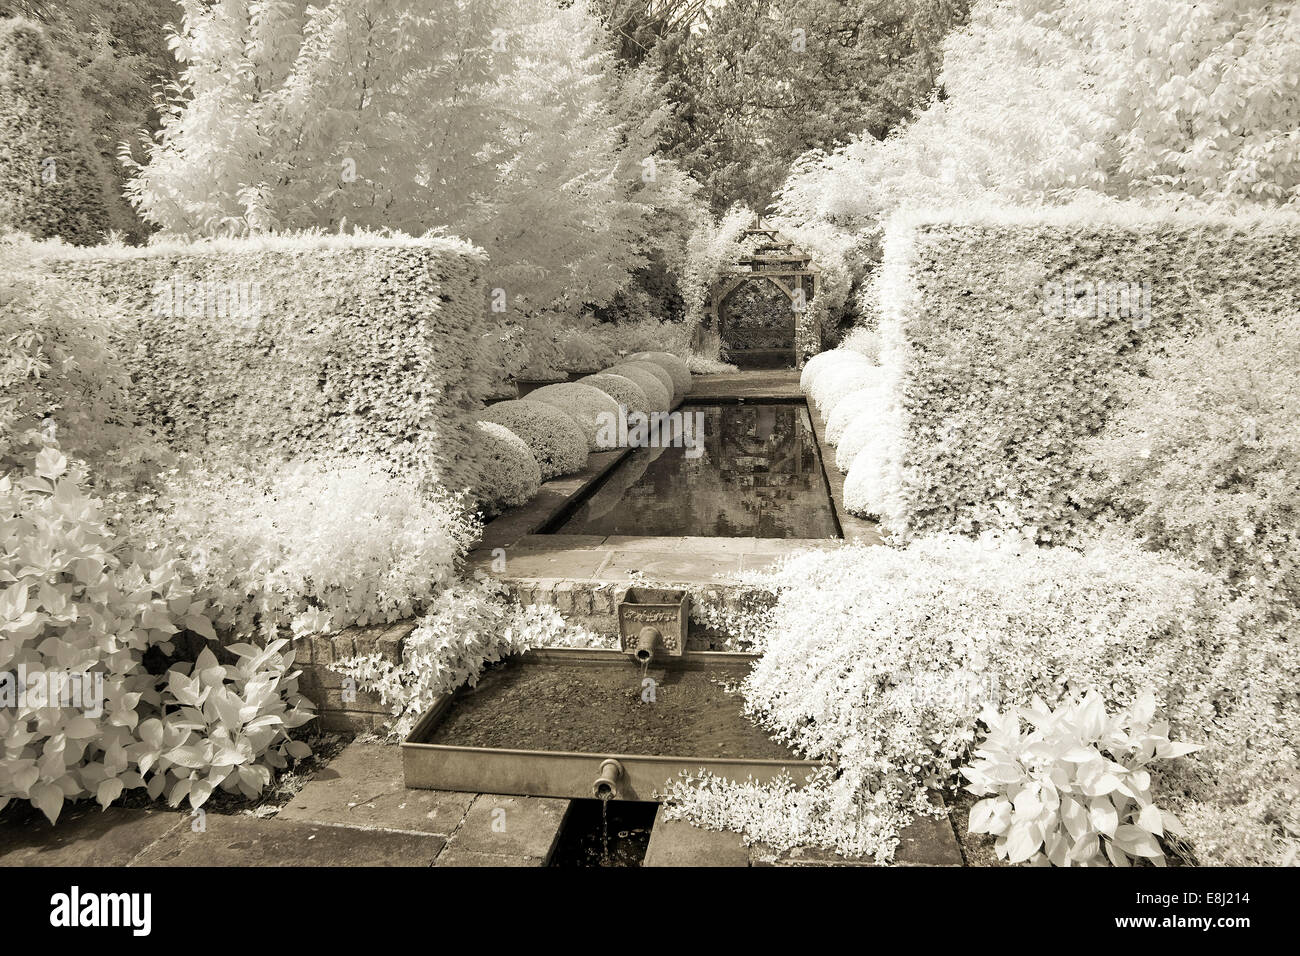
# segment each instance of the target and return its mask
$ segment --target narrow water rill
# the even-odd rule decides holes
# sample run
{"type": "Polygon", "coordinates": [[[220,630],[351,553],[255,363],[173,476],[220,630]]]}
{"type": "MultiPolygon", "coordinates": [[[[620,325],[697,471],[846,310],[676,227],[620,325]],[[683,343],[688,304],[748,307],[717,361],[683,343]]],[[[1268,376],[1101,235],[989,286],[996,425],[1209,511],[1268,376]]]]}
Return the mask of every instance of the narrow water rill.
{"type": "Polygon", "coordinates": [[[695,417],[694,444],[677,442],[668,447],[636,448],[606,479],[554,532],[561,534],[794,538],[837,538],[839,534],[808,411],[804,403],[684,405],[681,414],[695,417]]]}

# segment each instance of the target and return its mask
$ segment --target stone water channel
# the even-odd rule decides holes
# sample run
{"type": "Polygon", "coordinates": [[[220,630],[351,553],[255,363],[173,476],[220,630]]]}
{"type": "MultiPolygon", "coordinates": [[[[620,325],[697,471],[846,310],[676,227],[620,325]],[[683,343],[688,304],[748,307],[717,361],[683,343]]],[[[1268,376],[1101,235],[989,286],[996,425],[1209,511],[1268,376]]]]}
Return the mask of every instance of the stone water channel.
{"type": "MultiPolygon", "coordinates": [[[[624,620],[631,581],[642,576],[661,585],[728,598],[735,572],[763,567],[798,549],[841,546],[848,537],[876,544],[875,527],[844,514],[838,473],[824,466],[819,427],[798,389],[797,373],[765,371],[699,380],[678,410],[689,440],[598,454],[587,472],[490,524],[472,562],[499,575],[524,603],[553,603],[569,620],[606,633],[622,631],[625,650],[636,638],[624,620]]],[[[705,760],[723,760],[722,775],[763,779],[787,769],[796,777],[807,765],[744,718],[734,686],[748,669],[747,655],[707,653],[722,637],[682,623],[678,665],[671,652],[641,663],[608,651],[608,667],[589,661],[506,662],[491,669],[478,686],[451,699],[411,737],[407,782],[416,786],[488,787],[572,799],[554,856],[555,865],[637,865],[663,855],[668,833],[708,846],[694,828],[655,823],[654,791],[679,770],[694,770],[705,760]],[[520,769],[521,751],[551,754],[550,764],[520,769]],[[603,776],[582,794],[597,763],[603,776]],[[474,766],[466,767],[466,749],[474,747],[474,766]]]]}

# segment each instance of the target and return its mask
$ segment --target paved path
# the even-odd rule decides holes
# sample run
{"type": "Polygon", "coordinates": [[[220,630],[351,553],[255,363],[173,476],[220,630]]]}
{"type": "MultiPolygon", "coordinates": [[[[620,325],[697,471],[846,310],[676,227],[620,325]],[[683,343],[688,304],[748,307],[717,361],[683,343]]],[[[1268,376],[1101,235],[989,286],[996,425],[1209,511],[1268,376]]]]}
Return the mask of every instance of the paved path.
{"type": "MultiPolygon", "coordinates": [[[[0,866],[138,867],[143,866],[545,866],[554,851],[569,805],[569,800],[408,789],[403,782],[400,746],[355,741],[315,774],[289,804],[272,817],[207,813],[200,817],[181,811],[110,808],[107,812],[87,801],[68,807],[56,827],[42,819],[22,825],[0,823],[0,866]]],[[[645,866],[860,865],[825,851],[798,850],[776,853],[760,845],[746,848],[738,834],[704,831],[679,821],[665,821],[661,810],[655,821],[645,866]]],[[[897,862],[901,865],[961,865],[962,857],[947,816],[919,820],[904,832],[897,862]]]]}

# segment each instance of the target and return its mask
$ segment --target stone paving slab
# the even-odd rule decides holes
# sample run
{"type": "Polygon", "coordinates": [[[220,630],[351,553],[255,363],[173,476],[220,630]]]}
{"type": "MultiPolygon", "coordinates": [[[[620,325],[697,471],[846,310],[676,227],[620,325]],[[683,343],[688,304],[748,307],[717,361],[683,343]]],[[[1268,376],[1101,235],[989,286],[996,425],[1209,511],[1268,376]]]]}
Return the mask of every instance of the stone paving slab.
{"type": "MultiPolygon", "coordinates": [[[[505,556],[505,570],[499,576],[507,578],[578,578],[587,579],[596,577],[613,552],[588,548],[569,550],[518,551],[508,547],[505,556]]],[[[491,572],[491,556],[483,556],[477,552],[473,556],[473,565],[491,572]]]]}
{"type": "Polygon", "coordinates": [[[715,554],[669,553],[646,551],[615,551],[602,567],[596,578],[605,581],[628,581],[634,574],[641,574],[652,580],[675,583],[717,581],[719,575],[734,574],[741,570],[740,555],[715,554]]]}
{"type": "Polygon", "coordinates": [[[512,858],[536,862],[521,865],[541,865],[550,859],[569,805],[569,800],[486,794],[478,794],[471,804],[460,827],[451,835],[446,852],[439,856],[438,865],[468,865],[469,854],[512,858]]]}
{"type": "Polygon", "coordinates": [[[114,807],[104,810],[89,801],[65,807],[56,825],[52,825],[42,816],[37,821],[0,823],[0,866],[41,866],[124,867],[172,830],[188,825],[188,817],[179,813],[151,810],[133,810],[114,807]]]}
{"type": "Polygon", "coordinates": [[[281,820],[449,835],[460,825],[475,796],[471,793],[410,789],[405,786],[401,746],[374,742],[353,742],[314,776],[275,818],[281,820]]]}
{"type": "Polygon", "coordinates": [[[454,844],[446,847],[433,864],[436,867],[543,867],[549,863],[546,858],[513,856],[479,852],[458,847],[454,844]]]}
{"type": "Polygon", "coordinates": [[[682,820],[666,820],[664,808],[660,806],[656,814],[648,846],[642,865],[646,867],[746,867],[750,865],[750,851],[738,833],[704,830],[682,820]]]}
{"type": "Polygon", "coordinates": [[[245,815],[231,816],[208,813],[205,832],[195,832],[187,825],[168,834],[132,863],[137,866],[170,866],[193,867],[222,866],[255,867],[278,866],[366,866],[429,867],[447,841],[440,836],[316,824],[245,815]]]}

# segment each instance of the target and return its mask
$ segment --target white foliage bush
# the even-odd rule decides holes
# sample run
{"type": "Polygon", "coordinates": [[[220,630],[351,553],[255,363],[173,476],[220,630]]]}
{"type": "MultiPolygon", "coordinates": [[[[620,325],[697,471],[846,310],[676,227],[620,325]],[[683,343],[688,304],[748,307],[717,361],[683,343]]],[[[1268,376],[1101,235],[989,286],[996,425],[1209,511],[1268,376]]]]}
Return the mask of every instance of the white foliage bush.
{"type": "Polygon", "coordinates": [[[527,444],[512,432],[502,426],[490,421],[479,421],[477,425],[480,435],[478,453],[482,471],[482,483],[477,490],[476,497],[491,514],[524,504],[538,493],[541,481],[541,471],[537,460],[527,444]]]}
{"type": "Polygon", "coordinates": [[[659,366],[648,362],[619,363],[603,371],[607,373],[623,376],[633,381],[644,391],[650,403],[651,411],[669,411],[674,403],[675,392],[671,376],[659,366]]]}
{"type": "Polygon", "coordinates": [[[869,414],[879,409],[882,402],[883,385],[879,380],[879,373],[877,369],[865,377],[868,384],[844,395],[835,402],[826,420],[825,439],[832,445],[838,447],[845,431],[864,414],[869,414]]]}
{"type": "Polygon", "coordinates": [[[811,387],[810,396],[823,417],[828,419],[837,403],[845,396],[879,381],[880,375],[879,368],[863,358],[859,359],[841,360],[819,374],[811,387]]]}
{"type": "Polygon", "coordinates": [[[858,327],[850,331],[841,342],[839,348],[850,351],[858,352],[875,364],[879,364],[881,359],[881,339],[879,334],[876,330],[862,327],[858,327]]]}
{"type": "Polygon", "coordinates": [[[187,799],[191,807],[200,808],[216,788],[254,798],[270,783],[276,770],[286,769],[290,758],[298,759],[311,755],[307,743],[289,738],[289,732],[313,719],[312,705],[298,693],[293,650],[281,652],[289,642],[281,638],[261,647],[237,642],[224,648],[237,659],[234,664],[222,666],[209,648],[201,651],[194,664],[174,664],[160,684],[162,716],[141,720],[138,729],[139,743],[129,750],[142,774],[153,773],[145,787],[152,798],[164,796],[172,807],[187,799]]]}
{"type": "Polygon", "coordinates": [[[633,381],[624,375],[611,372],[603,372],[593,375],[586,376],[578,381],[599,389],[630,412],[638,412],[647,414],[652,411],[651,402],[645,391],[633,381]]]}
{"type": "Polygon", "coordinates": [[[673,384],[675,397],[680,398],[689,393],[691,386],[691,372],[687,362],[678,356],[667,352],[657,351],[643,351],[626,356],[626,362],[649,362],[663,368],[671,377],[673,384]]]}
{"type": "Polygon", "coordinates": [[[580,471],[587,465],[588,453],[585,435],[573,420],[555,407],[544,403],[525,399],[497,402],[487,407],[480,415],[480,419],[500,425],[519,437],[531,450],[538,464],[542,480],[580,471]]]}
{"type": "Polygon", "coordinates": [[[288,733],[310,719],[310,705],[298,696],[292,654],[280,654],[281,641],[263,649],[240,646],[238,665],[220,668],[209,651],[200,657],[193,680],[181,664],[160,680],[147,673],[142,656],[150,647],[171,653],[171,636],[184,629],[213,638],[217,612],[195,590],[184,565],[169,549],[133,550],[111,529],[99,501],[82,490],[86,476],[50,443],[23,469],[0,476],[0,793],[0,808],[13,799],[27,800],[56,823],[65,801],[90,797],[106,807],[128,789],[146,787],[150,795],[199,807],[216,785],[255,796],[287,759],[308,755],[307,745],[289,739],[288,733]],[[56,680],[71,690],[80,684],[80,699],[54,690],[56,680]],[[26,688],[16,687],[19,672],[26,673],[26,688]]]}
{"type": "Polygon", "coordinates": [[[811,398],[816,384],[824,375],[832,370],[851,365],[870,364],[868,359],[860,353],[845,349],[831,349],[814,355],[806,361],[801,372],[800,381],[801,390],[811,398]]]}
{"type": "Polygon", "coordinates": [[[459,498],[422,488],[411,479],[395,477],[366,460],[343,460],[332,466],[317,462],[271,465],[260,471],[234,471],[199,462],[173,473],[163,484],[156,501],[138,509],[136,533],[142,540],[174,545],[183,556],[187,569],[218,610],[218,627],[240,637],[258,634],[269,640],[287,625],[302,633],[398,620],[411,614],[446,584],[453,574],[454,562],[478,530],[459,498]]]}
{"type": "Polygon", "coordinates": [[[1216,716],[1220,685],[1205,678],[1215,654],[1236,641],[1236,621],[1225,590],[1208,575],[1158,558],[1125,541],[1099,542],[1086,551],[1035,548],[1023,541],[938,536],[916,541],[906,549],[859,546],[796,556],[772,573],[749,575],[747,583],[770,586],[779,596],[755,642],[763,656],[742,686],[748,714],[807,758],[833,760],[836,769],[801,791],[787,784],[768,788],[697,777],[670,787],[671,814],[739,832],[779,848],[812,843],[850,854],[890,858],[901,828],[917,813],[932,813],[926,788],[955,784],[954,769],[972,748],[982,708],[1097,690],[1110,706],[1128,706],[1152,692],[1181,736],[1203,741],[1216,716]]]}
{"type": "Polygon", "coordinates": [[[882,382],[872,388],[853,393],[856,411],[840,433],[836,446],[835,465],[841,472],[849,473],[859,453],[870,448],[875,459],[882,460],[887,452],[886,440],[888,433],[891,392],[882,382]]]}
{"type": "Polygon", "coordinates": [[[392,707],[391,733],[400,738],[407,737],[420,715],[440,697],[466,684],[474,686],[486,665],[535,646],[611,646],[613,641],[567,623],[552,606],[520,606],[512,601],[503,584],[481,576],[474,581],[456,584],[441,595],[405,641],[402,662],[396,665],[377,654],[357,657],[331,665],[333,670],[357,680],[359,688],[380,694],[383,703],[392,707]]]}
{"type": "Polygon", "coordinates": [[[560,383],[544,386],[528,393],[528,400],[542,402],[558,409],[574,420],[584,434],[589,451],[609,450],[612,446],[601,443],[606,431],[601,425],[616,420],[619,413],[618,403],[604,392],[590,385],[576,383],[560,383]]]}
{"type": "Polygon", "coordinates": [[[1011,706],[1004,714],[989,706],[979,715],[986,729],[970,764],[961,769],[969,791],[983,798],[970,809],[969,832],[994,835],[996,855],[1013,863],[1048,863],[1059,866],[1131,865],[1137,858],[1163,867],[1166,855],[1159,840],[1167,830],[1180,837],[1186,833],[1174,814],[1157,806],[1151,793],[1153,761],[1177,758],[1200,749],[1197,745],[1169,741],[1169,723],[1155,720],[1156,701],[1146,693],[1127,710],[1110,717],[1100,694],[1091,691],[1081,699],[1063,701],[1055,710],[1036,697],[1027,708],[1011,706]],[[1022,721],[1032,726],[1026,733],[1022,721]]]}

